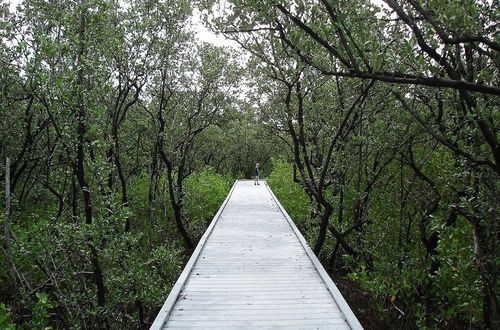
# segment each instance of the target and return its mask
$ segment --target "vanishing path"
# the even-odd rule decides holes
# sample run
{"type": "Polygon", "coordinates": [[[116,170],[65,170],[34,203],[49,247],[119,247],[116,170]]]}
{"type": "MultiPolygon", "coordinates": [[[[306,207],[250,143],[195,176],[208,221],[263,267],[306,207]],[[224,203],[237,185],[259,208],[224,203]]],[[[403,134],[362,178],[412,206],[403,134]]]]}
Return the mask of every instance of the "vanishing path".
{"type": "Polygon", "coordinates": [[[151,329],[348,329],[362,329],[357,319],[291,220],[264,181],[256,187],[252,181],[237,181],[201,240],[158,315],[151,329]]]}

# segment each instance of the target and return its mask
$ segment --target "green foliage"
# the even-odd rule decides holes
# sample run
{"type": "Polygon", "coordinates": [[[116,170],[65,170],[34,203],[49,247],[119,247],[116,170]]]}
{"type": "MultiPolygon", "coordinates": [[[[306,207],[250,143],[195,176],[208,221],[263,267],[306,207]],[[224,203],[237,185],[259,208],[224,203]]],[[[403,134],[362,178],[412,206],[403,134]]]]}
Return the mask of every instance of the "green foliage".
{"type": "Polygon", "coordinates": [[[185,215],[189,222],[189,231],[195,237],[201,237],[208,225],[226,197],[232,184],[232,180],[219,174],[215,173],[211,167],[206,167],[202,170],[191,174],[185,181],[185,215]]]}
{"type": "Polygon", "coordinates": [[[435,258],[442,264],[435,276],[436,289],[435,293],[439,300],[440,305],[438,317],[448,320],[463,318],[465,322],[477,323],[481,318],[481,298],[481,284],[478,271],[474,264],[474,247],[471,243],[471,235],[468,223],[460,216],[455,227],[447,228],[442,228],[442,238],[439,245],[439,255],[435,258]],[[467,319],[463,317],[467,315],[467,319]]]}
{"type": "Polygon", "coordinates": [[[276,141],[273,137],[268,135],[259,118],[260,114],[248,104],[243,103],[235,109],[230,109],[226,113],[223,119],[223,126],[213,126],[208,128],[200,135],[200,139],[197,142],[197,150],[206,162],[218,173],[226,175],[230,175],[234,178],[244,178],[249,179],[253,177],[254,167],[255,162],[259,162],[261,166],[261,177],[266,177],[272,170],[272,165],[271,156],[275,157],[283,154],[282,145],[276,141]]]}
{"type": "Polygon", "coordinates": [[[272,158],[273,170],[267,178],[267,182],[278,199],[287,212],[294,221],[297,226],[306,237],[311,244],[309,238],[313,239],[313,235],[308,235],[311,233],[307,230],[310,226],[310,222],[309,220],[310,208],[309,199],[301,186],[293,181],[293,166],[289,163],[282,159],[276,158],[272,158]]]}
{"type": "Polygon", "coordinates": [[[32,309],[33,316],[32,320],[29,324],[30,328],[43,329],[49,329],[53,328],[48,326],[50,318],[49,312],[54,306],[50,301],[48,295],[41,293],[36,292],[37,301],[34,305],[32,309]]]}
{"type": "Polygon", "coordinates": [[[0,328],[6,330],[15,330],[16,328],[15,324],[11,321],[10,311],[9,310],[4,303],[0,303],[0,328]]]}
{"type": "Polygon", "coordinates": [[[130,198],[130,208],[134,210],[134,213],[142,218],[147,217],[148,201],[149,179],[147,173],[141,173],[141,174],[134,176],[130,178],[130,187],[129,192],[130,198]]]}
{"type": "Polygon", "coordinates": [[[31,281],[46,281],[37,264],[32,264],[32,260],[50,260],[53,262],[42,264],[45,272],[58,272],[52,283],[58,290],[49,294],[36,292],[36,302],[22,306],[33,312],[28,325],[34,328],[45,328],[52,324],[58,327],[77,326],[84,320],[92,324],[97,319],[106,318],[112,328],[119,328],[125,323],[129,324],[137,322],[137,302],[141,302],[142,312],[149,313],[156,310],[163,302],[182,270],[183,250],[168,242],[156,241],[153,247],[140,231],[136,231],[117,235],[115,228],[120,228],[123,218],[131,215],[124,210],[111,217],[103,218],[91,225],[85,225],[62,223],[54,225],[43,218],[33,216],[24,228],[14,227],[14,231],[20,234],[18,238],[22,247],[15,250],[15,263],[20,270],[32,272],[31,281]],[[89,245],[89,237],[92,245],[97,247],[101,266],[106,275],[107,300],[105,308],[96,306],[93,289],[87,294],[82,294],[88,280],[92,278],[86,261],[90,256],[89,245]],[[53,318],[51,310],[61,311],[57,318],[53,318]],[[131,313],[127,318],[123,312],[131,313]]]}
{"type": "MultiPolygon", "coordinates": [[[[126,324],[137,324],[140,302],[141,313],[152,316],[162,304],[183,268],[184,250],[178,246],[179,239],[172,218],[166,220],[170,223],[165,229],[163,211],[155,212],[155,224],[148,223],[148,176],[138,175],[130,180],[130,208],[122,208],[117,204],[110,204],[111,209],[103,210],[91,225],[66,222],[52,223],[42,209],[25,210],[20,216],[26,220],[12,226],[20,243],[14,250],[14,262],[20,270],[31,274],[30,281],[45,282],[45,276],[32,260],[51,260],[51,263],[42,264],[46,273],[57,272],[54,282],[57,290],[50,293],[36,293],[36,301],[30,304],[28,299],[23,307],[32,311],[31,319],[25,324],[33,328],[60,327],[78,326],[84,320],[90,324],[105,319],[112,328],[119,328],[126,324]],[[95,293],[92,289],[86,294],[82,294],[87,282],[93,278],[87,262],[90,257],[89,242],[97,249],[102,270],[105,274],[106,304],[104,308],[95,305],[95,293]],[[117,233],[117,227],[121,232],[125,218],[133,219],[133,231],[126,233],[117,233]],[[160,228],[161,232],[148,237],[151,227],[160,228]],[[52,310],[62,311],[55,319],[52,310]]],[[[216,173],[209,167],[194,173],[186,181],[186,218],[191,234],[200,236],[228,193],[231,180],[216,173]]],[[[158,209],[163,207],[168,213],[172,212],[165,196],[154,201],[154,207],[158,209]]],[[[6,328],[9,324],[8,311],[4,309],[1,314],[6,328]]]]}

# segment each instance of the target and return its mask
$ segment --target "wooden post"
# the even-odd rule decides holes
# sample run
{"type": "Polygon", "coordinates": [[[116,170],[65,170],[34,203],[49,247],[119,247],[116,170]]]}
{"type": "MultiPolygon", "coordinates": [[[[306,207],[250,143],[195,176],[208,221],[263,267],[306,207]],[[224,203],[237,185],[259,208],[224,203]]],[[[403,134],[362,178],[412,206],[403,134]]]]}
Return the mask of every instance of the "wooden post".
{"type": "Polygon", "coordinates": [[[11,247],[11,232],[9,224],[11,203],[10,194],[10,157],[6,157],[5,170],[6,171],[5,176],[5,215],[3,224],[4,234],[4,247],[7,254],[7,258],[9,271],[11,275],[13,283],[16,284],[17,281],[16,274],[14,267],[13,258],[11,247]]]}
{"type": "MultiPolygon", "coordinates": [[[[3,222],[8,224],[7,218],[8,219],[10,215],[10,157],[6,157],[6,161],[5,170],[6,171],[5,176],[5,218],[6,220],[7,221],[3,222]]],[[[5,224],[4,227],[5,229],[5,224]]]]}

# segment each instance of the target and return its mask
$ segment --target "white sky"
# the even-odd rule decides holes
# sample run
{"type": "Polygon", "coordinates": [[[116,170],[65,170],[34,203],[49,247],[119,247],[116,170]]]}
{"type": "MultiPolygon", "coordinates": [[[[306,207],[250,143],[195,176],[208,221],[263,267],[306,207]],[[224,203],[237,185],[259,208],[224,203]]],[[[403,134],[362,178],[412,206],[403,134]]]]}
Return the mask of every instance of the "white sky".
{"type": "Polygon", "coordinates": [[[221,34],[216,34],[205,27],[201,20],[201,14],[197,8],[193,12],[192,20],[194,32],[196,30],[197,38],[201,41],[224,47],[231,47],[239,50],[239,45],[234,41],[227,39],[221,34]]]}
{"type": "Polygon", "coordinates": [[[0,0],[0,3],[9,3],[9,7],[10,11],[14,11],[16,6],[22,2],[22,0],[0,0]]]}

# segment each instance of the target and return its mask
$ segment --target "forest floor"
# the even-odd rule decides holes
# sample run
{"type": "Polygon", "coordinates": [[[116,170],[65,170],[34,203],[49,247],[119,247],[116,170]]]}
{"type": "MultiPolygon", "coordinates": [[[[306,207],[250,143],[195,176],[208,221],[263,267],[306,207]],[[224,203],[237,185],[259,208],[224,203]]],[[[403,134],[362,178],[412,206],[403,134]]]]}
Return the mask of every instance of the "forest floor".
{"type": "Polygon", "coordinates": [[[416,329],[415,324],[410,315],[404,315],[395,308],[392,305],[388,298],[374,297],[369,293],[360,289],[358,284],[353,281],[346,278],[347,273],[340,271],[335,271],[329,274],[336,285],[360,322],[365,329],[374,330],[399,329],[411,330],[416,329]]]}

